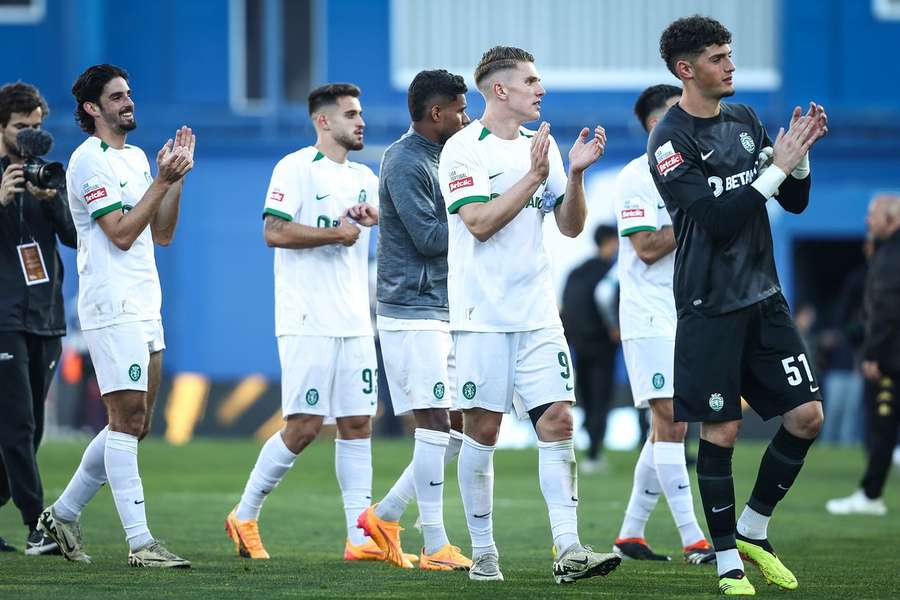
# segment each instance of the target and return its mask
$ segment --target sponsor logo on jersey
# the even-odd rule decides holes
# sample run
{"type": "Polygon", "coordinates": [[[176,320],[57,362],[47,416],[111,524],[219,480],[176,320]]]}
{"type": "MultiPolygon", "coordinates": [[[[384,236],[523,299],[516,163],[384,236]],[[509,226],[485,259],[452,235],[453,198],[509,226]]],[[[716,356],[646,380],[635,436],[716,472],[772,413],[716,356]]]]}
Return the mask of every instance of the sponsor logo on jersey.
{"type": "Polygon", "coordinates": [[[280,191],[279,189],[275,188],[270,192],[269,199],[273,201],[280,202],[284,201],[284,192],[280,191]]]}
{"type": "Polygon", "coordinates": [[[624,219],[637,218],[641,218],[645,216],[645,212],[643,208],[629,208],[621,211],[621,218],[624,219]]]}
{"type": "Polygon", "coordinates": [[[746,132],[740,132],[739,137],[740,141],[744,149],[749,153],[754,153],[756,148],[754,141],[750,134],[746,132]]]}
{"type": "Polygon", "coordinates": [[[657,169],[661,176],[665,176],[679,166],[684,163],[682,153],[678,152],[671,156],[670,156],[663,160],[658,162],[657,169]]]}
{"type": "Polygon", "coordinates": [[[715,176],[708,177],[708,183],[712,190],[715,197],[719,197],[722,193],[740,188],[740,187],[751,184],[755,180],[757,173],[757,168],[753,168],[740,173],[722,178],[715,176]]]}
{"type": "Polygon", "coordinates": [[[450,171],[449,178],[450,180],[449,187],[450,193],[460,189],[474,185],[474,181],[467,171],[464,167],[458,167],[450,171]]]}
{"type": "Polygon", "coordinates": [[[709,405],[711,409],[717,412],[721,411],[724,406],[724,400],[723,396],[719,393],[712,393],[709,399],[709,405]]]}
{"type": "Polygon", "coordinates": [[[463,188],[473,186],[474,182],[472,176],[462,178],[449,182],[449,189],[451,193],[463,188]]]}
{"type": "Polygon", "coordinates": [[[108,196],[107,191],[105,187],[100,187],[84,194],[84,199],[87,204],[99,199],[105,198],[108,196]]]}
{"type": "Polygon", "coordinates": [[[90,178],[83,184],[81,193],[86,204],[93,202],[95,200],[104,198],[108,196],[106,188],[100,183],[99,177],[95,176],[90,178]]]}

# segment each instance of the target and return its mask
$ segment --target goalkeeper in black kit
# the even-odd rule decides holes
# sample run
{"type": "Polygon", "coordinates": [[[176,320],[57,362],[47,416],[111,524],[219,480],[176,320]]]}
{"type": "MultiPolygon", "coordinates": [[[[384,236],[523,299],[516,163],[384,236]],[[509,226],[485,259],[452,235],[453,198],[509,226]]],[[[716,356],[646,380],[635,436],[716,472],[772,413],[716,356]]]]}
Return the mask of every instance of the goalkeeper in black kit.
{"type": "Polygon", "coordinates": [[[662,34],[659,50],[668,67],[683,84],[683,95],[654,128],[647,146],[653,178],[672,218],[677,245],[673,286],[678,316],[675,347],[674,420],[702,423],[697,468],[699,488],[717,560],[720,592],[726,595],[755,595],[755,589],[745,575],[742,557],[756,564],[767,581],[785,589],[796,589],[798,580],[776,555],[768,539],[767,526],[774,509],[793,484],[823,421],[819,383],[792,318],[777,276],[766,203],[772,197],[788,212],[801,213],[808,204],[811,180],[808,153],[813,144],[827,133],[827,118],[823,108],[811,102],[806,113],[795,107],[787,131],[780,130],[773,143],[751,107],[720,102],[734,94],[730,31],[714,19],[695,15],[672,22],[662,34]],[[762,458],[755,486],[737,523],[731,460],[741,420],[741,397],[764,419],[781,416],[782,424],[762,458]]]}

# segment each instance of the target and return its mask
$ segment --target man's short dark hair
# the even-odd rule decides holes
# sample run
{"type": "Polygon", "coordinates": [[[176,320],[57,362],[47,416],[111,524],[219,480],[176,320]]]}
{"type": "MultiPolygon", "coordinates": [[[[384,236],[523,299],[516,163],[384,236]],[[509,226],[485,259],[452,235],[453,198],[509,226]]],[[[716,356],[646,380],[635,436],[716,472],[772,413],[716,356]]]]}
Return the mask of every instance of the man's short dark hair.
{"type": "Polygon", "coordinates": [[[361,95],[361,91],[359,87],[350,83],[331,83],[316,88],[309,93],[308,98],[308,106],[309,114],[312,115],[319,111],[322,107],[336,104],[339,98],[347,96],[357,98],[361,95]]]}
{"type": "Polygon", "coordinates": [[[618,232],[617,228],[610,225],[601,224],[594,230],[594,241],[597,247],[599,247],[604,243],[611,238],[618,238],[618,232]]]}
{"type": "Polygon", "coordinates": [[[115,78],[120,77],[127,82],[129,78],[128,73],[122,68],[109,64],[100,64],[89,67],[77,78],[72,88],[72,93],[76,100],[75,120],[86,133],[93,134],[96,129],[94,117],[87,113],[83,107],[84,103],[89,102],[99,104],[103,89],[108,82],[115,78]]]}
{"type": "Polygon", "coordinates": [[[520,48],[507,46],[495,46],[486,51],[482,56],[475,70],[474,75],[476,85],[480,87],[484,79],[497,71],[514,68],[520,63],[534,63],[534,56],[527,51],[520,48]]]}
{"type": "Polygon", "coordinates": [[[49,113],[48,105],[36,87],[18,80],[17,82],[3,85],[0,89],[0,127],[4,127],[9,124],[12,113],[20,113],[29,114],[38,108],[42,108],[42,117],[46,118],[49,113]]]}
{"type": "Polygon", "coordinates": [[[707,46],[730,44],[732,39],[730,31],[717,20],[701,15],[693,15],[688,17],[683,17],[671,23],[664,31],[660,39],[660,54],[670,71],[677,77],[675,66],[679,59],[694,60],[707,46]]]}
{"type": "Polygon", "coordinates": [[[667,84],[660,84],[649,87],[642,92],[637,99],[634,106],[634,113],[645,130],[649,131],[647,124],[648,118],[655,112],[665,107],[667,102],[674,97],[680,96],[683,91],[679,87],[667,84]]]}
{"type": "Polygon", "coordinates": [[[467,87],[462,76],[453,74],[443,69],[436,70],[425,70],[418,73],[411,82],[408,91],[408,106],[410,115],[413,122],[421,121],[428,109],[431,102],[438,99],[451,103],[458,95],[467,93],[467,87]]]}

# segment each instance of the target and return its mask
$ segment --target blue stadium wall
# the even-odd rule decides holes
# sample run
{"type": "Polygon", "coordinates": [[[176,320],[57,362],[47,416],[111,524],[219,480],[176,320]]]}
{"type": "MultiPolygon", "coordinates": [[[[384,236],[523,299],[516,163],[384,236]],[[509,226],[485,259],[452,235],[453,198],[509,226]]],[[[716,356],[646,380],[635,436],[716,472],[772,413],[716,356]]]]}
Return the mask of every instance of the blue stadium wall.
{"type": "MultiPolygon", "coordinates": [[[[53,113],[45,126],[58,137],[53,157],[64,161],[82,138],[72,119],[71,82],[84,67],[101,61],[124,65],[131,74],[140,127],[130,138],[151,156],[178,125],[190,123],[200,135],[197,164],[186,187],[175,244],[157,251],[163,289],[168,371],[194,371],[219,379],[235,379],[254,372],[277,379],[278,365],[273,332],[272,251],[262,242],[260,208],[272,166],[283,155],[313,140],[301,107],[284,107],[274,116],[235,115],[229,105],[229,1],[47,0],[44,20],[31,25],[0,25],[0,36],[7,51],[0,81],[26,80],[37,84],[48,99],[53,113]]],[[[802,217],[785,216],[774,224],[779,271],[790,295],[794,275],[790,255],[793,241],[811,238],[856,238],[862,235],[866,204],[875,190],[900,189],[900,63],[895,58],[900,22],[879,22],[873,16],[870,2],[863,0],[794,0],[780,2],[782,86],[775,92],[739,94],[734,100],[752,103],[773,132],[794,106],[815,98],[829,108],[833,134],[815,150],[813,201],[802,217]]],[[[407,126],[404,92],[391,88],[389,73],[389,0],[318,0],[315,56],[320,80],[353,80],[363,87],[369,144],[385,144],[399,135],[407,126]]],[[[550,89],[544,115],[562,140],[582,123],[603,122],[611,132],[607,165],[622,163],[642,151],[644,138],[630,115],[634,92],[556,93],[550,89]]],[[[67,254],[67,294],[74,299],[76,287],[73,255],[67,254]]],[[[474,115],[482,105],[479,97],[469,95],[474,115]]]]}

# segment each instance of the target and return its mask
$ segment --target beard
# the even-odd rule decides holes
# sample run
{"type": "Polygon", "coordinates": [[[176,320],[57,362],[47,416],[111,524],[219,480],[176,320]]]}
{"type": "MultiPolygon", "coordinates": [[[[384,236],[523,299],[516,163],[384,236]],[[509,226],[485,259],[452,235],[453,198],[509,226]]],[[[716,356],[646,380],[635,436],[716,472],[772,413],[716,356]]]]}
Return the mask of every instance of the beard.
{"type": "Polygon", "coordinates": [[[13,160],[17,160],[20,159],[16,136],[9,136],[8,134],[4,133],[2,137],[3,148],[6,152],[8,157],[13,160]]]}
{"type": "Polygon", "coordinates": [[[334,138],[336,142],[349,151],[358,151],[363,149],[364,143],[358,139],[354,133],[350,133],[346,134],[342,134],[334,138]]]}
{"type": "Polygon", "coordinates": [[[132,120],[125,120],[121,118],[120,114],[110,114],[103,111],[102,116],[104,121],[111,130],[118,134],[123,134],[134,130],[137,126],[136,118],[132,117],[132,120]]]}

